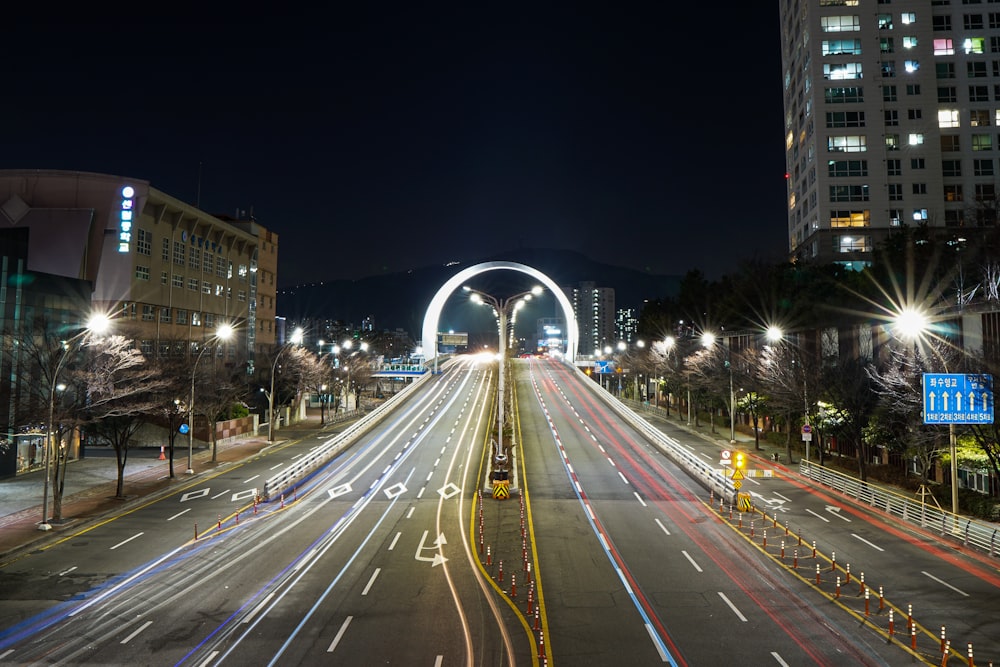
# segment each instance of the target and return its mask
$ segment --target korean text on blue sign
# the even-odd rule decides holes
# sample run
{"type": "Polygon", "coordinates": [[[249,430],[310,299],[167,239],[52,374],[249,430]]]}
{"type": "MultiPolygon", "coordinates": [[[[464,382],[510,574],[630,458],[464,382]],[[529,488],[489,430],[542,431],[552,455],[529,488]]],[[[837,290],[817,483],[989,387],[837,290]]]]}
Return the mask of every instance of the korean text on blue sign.
{"type": "Polygon", "coordinates": [[[923,379],[924,424],[973,424],[994,423],[994,414],[992,376],[988,374],[941,374],[925,373],[923,379]]]}

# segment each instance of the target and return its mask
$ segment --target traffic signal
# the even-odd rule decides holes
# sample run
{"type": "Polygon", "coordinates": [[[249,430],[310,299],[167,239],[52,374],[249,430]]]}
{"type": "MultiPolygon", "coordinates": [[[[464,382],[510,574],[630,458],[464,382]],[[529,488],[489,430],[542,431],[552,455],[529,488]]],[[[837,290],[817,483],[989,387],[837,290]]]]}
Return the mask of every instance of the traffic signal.
{"type": "Polygon", "coordinates": [[[741,470],[745,469],[746,461],[744,453],[737,451],[734,456],[734,465],[736,469],[741,470]]]}

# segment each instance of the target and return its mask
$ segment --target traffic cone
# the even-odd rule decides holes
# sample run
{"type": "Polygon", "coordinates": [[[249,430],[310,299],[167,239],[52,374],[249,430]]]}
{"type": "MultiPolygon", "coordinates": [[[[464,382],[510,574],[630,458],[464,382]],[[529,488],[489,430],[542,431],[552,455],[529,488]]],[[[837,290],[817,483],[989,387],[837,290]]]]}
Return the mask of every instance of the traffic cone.
{"type": "Polygon", "coordinates": [[[166,460],[164,449],[164,445],[161,445],[159,457],[158,456],[159,460],[166,460]]]}

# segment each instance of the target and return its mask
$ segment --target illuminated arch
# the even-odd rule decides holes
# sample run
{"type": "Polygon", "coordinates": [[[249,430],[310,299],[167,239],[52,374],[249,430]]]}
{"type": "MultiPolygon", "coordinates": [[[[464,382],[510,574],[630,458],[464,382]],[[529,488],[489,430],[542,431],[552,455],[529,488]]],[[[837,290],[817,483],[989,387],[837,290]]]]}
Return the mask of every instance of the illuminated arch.
{"type": "Polygon", "coordinates": [[[566,323],[567,342],[566,357],[569,363],[575,363],[579,336],[572,305],[559,286],[545,274],[529,266],[513,262],[493,261],[483,263],[464,269],[447,281],[434,296],[425,315],[422,332],[422,341],[425,357],[429,359],[437,355],[437,337],[440,314],[448,298],[470,278],[493,270],[509,270],[521,272],[531,276],[546,286],[556,298],[562,309],[566,323]]]}

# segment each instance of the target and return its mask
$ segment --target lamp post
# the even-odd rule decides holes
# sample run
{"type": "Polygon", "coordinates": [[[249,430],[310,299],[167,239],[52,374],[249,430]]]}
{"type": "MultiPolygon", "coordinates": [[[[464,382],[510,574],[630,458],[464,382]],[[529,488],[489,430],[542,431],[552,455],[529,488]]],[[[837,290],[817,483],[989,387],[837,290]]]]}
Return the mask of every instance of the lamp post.
{"type": "MultiPolygon", "coordinates": [[[[730,420],[730,443],[735,445],[735,398],[731,358],[731,348],[726,344],[726,352],[727,356],[725,364],[729,374],[729,386],[730,400],[729,404],[730,420]]],[[[702,343],[706,348],[710,348],[714,346],[717,340],[716,336],[709,332],[702,334],[702,343]]]]}
{"type": "Polygon", "coordinates": [[[225,341],[232,337],[233,331],[233,327],[228,324],[223,324],[218,327],[215,333],[209,341],[202,347],[197,356],[192,368],[190,391],[190,397],[188,407],[189,412],[188,437],[188,457],[186,474],[193,474],[193,441],[195,409],[195,394],[196,374],[198,365],[207,350],[211,349],[213,342],[225,341]]]}
{"type": "Polygon", "coordinates": [[[505,379],[504,375],[507,344],[506,338],[507,320],[507,311],[509,307],[519,308],[517,304],[521,304],[535,295],[541,294],[542,290],[541,286],[536,286],[529,290],[504,299],[500,299],[467,286],[463,286],[463,290],[471,294],[470,299],[476,303],[486,303],[492,306],[498,318],[499,341],[498,356],[499,373],[498,380],[498,408],[497,453],[503,453],[504,394],[505,379]]]}
{"type": "Polygon", "coordinates": [[[57,450],[57,430],[55,426],[55,397],[58,385],[58,377],[75,343],[83,339],[90,333],[101,334],[110,327],[110,319],[105,315],[99,314],[91,317],[85,328],[61,344],[62,352],[58,360],[50,380],[48,415],[48,435],[43,456],[43,466],[45,470],[43,493],[42,520],[38,525],[39,530],[46,531],[52,529],[48,521],[48,500],[51,470],[51,460],[57,450]]]}
{"type": "Polygon", "coordinates": [[[300,344],[303,338],[304,332],[301,328],[296,328],[288,342],[283,346],[276,355],[271,367],[270,390],[267,395],[269,409],[268,418],[268,442],[273,443],[273,424],[275,417],[273,408],[274,404],[275,380],[276,368],[281,356],[290,346],[300,344]]]}

